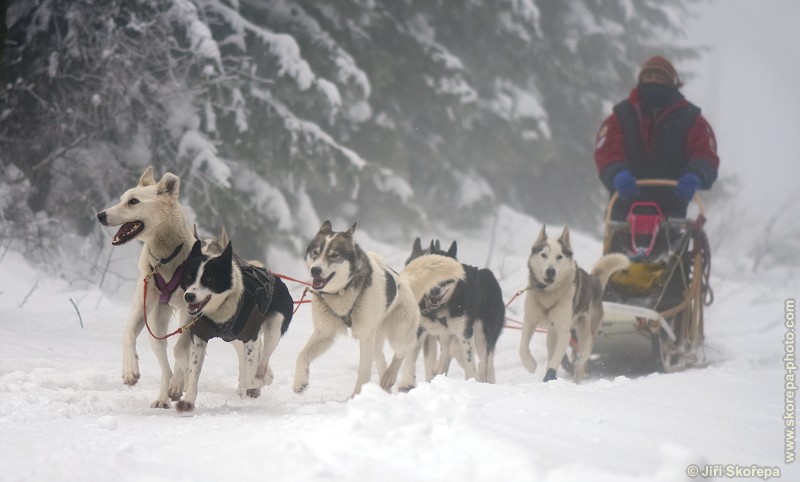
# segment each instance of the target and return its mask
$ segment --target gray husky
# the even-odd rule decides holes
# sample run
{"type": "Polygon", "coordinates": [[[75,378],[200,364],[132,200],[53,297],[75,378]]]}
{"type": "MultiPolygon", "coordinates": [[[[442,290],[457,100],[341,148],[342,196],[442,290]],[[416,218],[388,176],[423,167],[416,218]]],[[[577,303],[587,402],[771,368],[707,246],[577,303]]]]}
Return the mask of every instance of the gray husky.
{"type": "Polygon", "coordinates": [[[397,388],[408,391],[415,385],[415,366],[413,358],[420,316],[417,304],[426,290],[453,274],[462,276],[460,264],[440,256],[430,256],[399,274],[387,266],[379,254],[364,251],[353,239],[356,223],[345,232],[333,232],[330,221],[325,221],[308,246],[305,259],[312,279],[312,312],[314,331],[297,358],[293,389],[299,394],[308,387],[310,362],[329,349],[337,335],[347,333],[348,329],[359,342],[359,358],[358,373],[353,395],[360,393],[361,387],[370,380],[373,363],[377,364],[381,387],[388,391],[395,384],[401,365],[404,369],[397,388]],[[387,340],[394,353],[392,360],[387,368],[382,348],[387,340]]]}
{"type": "Polygon", "coordinates": [[[543,225],[528,260],[529,278],[520,346],[520,357],[525,368],[532,373],[536,370],[537,364],[531,354],[529,345],[538,323],[548,323],[547,342],[548,359],[547,370],[543,381],[547,382],[556,378],[556,369],[564,356],[571,337],[571,330],[575,329],[578,345],[578,354],[575,364],[575,380],[579,381],[585,376],[586,366],[603,316],[602,295],[609,278],[614,272],[625,269],[631,264],[628,258],[621,254],[610,254],[602,257],[597,261],[590,275],[576,265],[569,239],[569,230],[565,227],[559,240],[548,238],[543,225]]]}

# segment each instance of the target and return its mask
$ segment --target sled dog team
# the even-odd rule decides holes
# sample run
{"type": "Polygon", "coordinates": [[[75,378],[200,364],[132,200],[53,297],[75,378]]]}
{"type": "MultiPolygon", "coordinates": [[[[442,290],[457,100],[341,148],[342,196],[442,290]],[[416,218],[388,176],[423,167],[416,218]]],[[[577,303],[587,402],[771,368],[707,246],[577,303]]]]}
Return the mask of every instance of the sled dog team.
{"type": "MultiPolygon", "coordinates": [[[[123,339],[123,383],[134,386],[140,377],[135,341],[146,324],[153,336],[148,337],[161,369],[160,392],[151,407],[169,408],[170,400],[177,401],[176,409],[185,413],[194,409],[208,340],[219,337],[235,347],[239,361],[238,394],[258,398],[262,387],[273,382],[269,359],[291,323],[295,304],[284,282],[257,262],[238,257],[224,228],[217,239],[200,240],[188,225],[178,200],[181,179],[168,172],[157,182],[151,166],[145,170],[137,185],[123,193],[118,204],[96,214],[101,225],[119,227],[111,242],[115,247],[136,239],[144,244],[137,264],[144,282],[137,284],[123,339]],[[172,315],[177,313],[181,329],[174,350],[174,372],[167,357],[167,329],[172,315]]],[[[325,221],[309,244],[305,256],[311,281],[313,332],[297,358],[293,388],[299,394],[309,386],[311,362],[331,347],[336,336],[350,332],[359,343],[359,362],[353,394],[358,394],[377,366],[380,386],[388,392],[395,384],[400,392],[415,388],[416,360],[423,351],[426,382],[447,371],[453,356],[465,372],[465,377],[495,383],[494,352],[506,315],[500,286],[491,271],[459,263],[455,241],[446,252],[435,240],[425,249],[417,237],[403,271],[398,272],[387,265],[379,254],[364,251],[354,240],[356,223],[345,231],[334,231],[330,222],[325,221]],[[387,341],[392,355],[388,365],[383,353],[387,341]]],[[[525,368],[532,373],[538,368],[528,346],[537,325],[547,326],[547,368],[544,381],[554,380],[574,330],[579,346],[575,367],[575,380],[582,378],[603,315],[601,297],[611,273],[629,267],[628,257],[618,254],[602,256],[589,274],[575,265],[566,227],[559,239],[548,238],[543,226],[528,258],[529,283],[527,288],[519,356],[525,368]]]]}

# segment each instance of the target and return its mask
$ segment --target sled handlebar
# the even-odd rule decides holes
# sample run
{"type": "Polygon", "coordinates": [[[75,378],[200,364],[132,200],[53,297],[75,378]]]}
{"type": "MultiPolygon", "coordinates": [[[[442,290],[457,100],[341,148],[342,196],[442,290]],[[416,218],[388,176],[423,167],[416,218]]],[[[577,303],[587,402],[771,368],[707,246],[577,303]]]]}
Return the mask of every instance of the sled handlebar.
{"type": "MultiPolygon", "coordinates": [[[[637,186],[677,187],[677,181],[668,179],[642,179],[636,181],[637,186]]],[[[619,197],[616,191],[612,194],[607,207],[605,222],[607,226],[611,220],[612,209],[616,203],[619,197]]],[[[704,206],[697,192],[695,192],[693,200],[698,206],[699,210],[699,215],[704,216],[704,206]]]]}

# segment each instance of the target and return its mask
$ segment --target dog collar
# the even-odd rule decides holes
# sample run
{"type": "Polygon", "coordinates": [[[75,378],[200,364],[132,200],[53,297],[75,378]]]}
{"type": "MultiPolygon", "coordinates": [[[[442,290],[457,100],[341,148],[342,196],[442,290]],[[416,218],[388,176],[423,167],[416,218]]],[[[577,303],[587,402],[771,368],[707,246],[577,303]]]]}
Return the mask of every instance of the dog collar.
{"type": "MultiPolygon", "coordinates": [[[[175,258],[183,248],[183,243],[180,243],[173,251],[169,256],[165,258],[159,259],[156,266],[159,267],[167,264],[175,258]]],[[[153,253],[148,250],[153,258],[156,258],[151,254],[153,253]]]]}

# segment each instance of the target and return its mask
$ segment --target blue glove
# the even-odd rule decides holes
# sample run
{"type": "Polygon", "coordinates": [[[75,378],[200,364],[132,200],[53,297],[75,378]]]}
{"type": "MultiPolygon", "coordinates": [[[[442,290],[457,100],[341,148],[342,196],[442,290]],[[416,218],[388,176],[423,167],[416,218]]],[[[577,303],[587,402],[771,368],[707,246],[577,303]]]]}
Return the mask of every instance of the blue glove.
{"type": "Polygon", "coordinates": [[[623,200],[629,200],[639,195],[639,189],[636,183],[636,179],[628,169],[623,169],[616,174],[613,179],[613,184],[619,196],[623,200]]]}
{"type": "Polygon", "coordinates": [[[686,173],[677,179],[677,184],[675,190],[675,194],[680,198],[688,202],[692,200],[696,191],[700,186],[701,182],[699,177],[695,174],[691,173],[686,173]]]}

